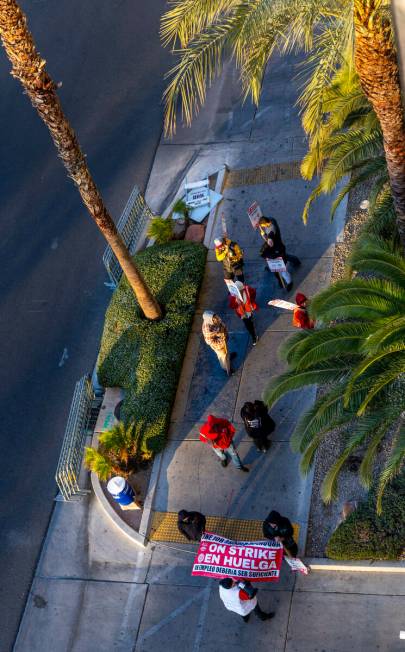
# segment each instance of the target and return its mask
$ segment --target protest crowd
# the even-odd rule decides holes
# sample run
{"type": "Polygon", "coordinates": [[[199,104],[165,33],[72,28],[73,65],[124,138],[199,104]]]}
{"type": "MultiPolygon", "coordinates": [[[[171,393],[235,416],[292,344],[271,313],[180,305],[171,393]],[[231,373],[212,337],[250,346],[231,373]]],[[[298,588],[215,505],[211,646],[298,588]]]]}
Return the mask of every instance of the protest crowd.
{"type": "MultiPolygon", "coordinates": [[[[206,517],[199,512],[183,510],[178,513],[178,529],[187,541],[200,541],[200,546],[193,568],[193,574],[219,578],[219,596],[225,608],[241,616],[244,622],[248,622],[252,612],[261,620],[268,620],[275,616],[273,612],[266,613],[260,608],[257,597],[258,589],[253,587],[250,580],[261,581],[277,581],[283,557],[292,570],[307,574],[309,570],[298,557],[298,547],[294,537],[293,526],[288,518],[273,509],[263,520],[263,542],[233,542],[217,535],[206,532],[206,517]]],[[[224,279],[229,295],[229,306],[242,321],[251,339],[253,347],[258,343],[258,337],[253,315],[259,308],[256,301],[256,289],[246,282],[244,268],[244,253],[240,246],[225,233],[223,237],[214,240],[216,258],[223,266],[224,279]]],[[[297,268],[301,263],[297,257],[288,253],[282,240],[280,228],[275,219],[263,216],[258,206],[254,216],[249,215],[253,225],[258,231],[263,241],[259,254],[266,260],[266,270],[274,274],[280,287],[288,292],[292,289],[293,281],[289,267],[297,268]]],[[[209,447],[219,459],[222,467],[226,467],[230,460],[238,470],[246,473],[250,470],[243,464],[233,440],[236,430],[233,424],[222,416],[208,415],[206,422],[200,428],[200,441],[209,447]]],[[[277,426],[268,411],[267,406],[259,399],[245,401],[240,413],[247,434],[252,440],[257,450],[265,454],[270,448],[270,435],[277,426]]],[[[237,353],[229,350],[229,331],[221,316],[207,309],[203,314],[202,332],[204,340],[217,356],[220,367],[229,377],[233,372],[232,362],[237,353]]],[[[293,311],[292,324],[298,328],[310,329],[316,326],[307,313],[307,297],[298,291],[295,304],[280,300],[269,301],[269,305],[286,308],[293,311]]]]}

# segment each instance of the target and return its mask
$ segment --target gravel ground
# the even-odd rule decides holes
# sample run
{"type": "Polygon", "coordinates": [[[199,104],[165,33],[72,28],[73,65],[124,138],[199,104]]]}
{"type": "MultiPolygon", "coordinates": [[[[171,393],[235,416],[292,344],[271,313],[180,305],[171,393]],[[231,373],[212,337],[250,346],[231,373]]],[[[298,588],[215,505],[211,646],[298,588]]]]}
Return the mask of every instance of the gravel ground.
{"type": "MultiPolygon", "coordinates": [[[[338,500],[328,505],[324,504],[321,498],[320,491],[322,482],[328,470],[336,460],[343,449],[340,430],[336,430],[329,436],[319,448],[316,456],[306,551],[307,556],[320,557],[325,557],[325,547],[331,535],[341,520],[342,505],[347,501],[358,500],[365,496],[366,491],[359,483],[356,474],[345,468],[340,475],[338,500]]],[[[342,279],[346,259],[350,253],[352,244],[358,234],[361,227],[368,217],[367,211],[359,209],[360,202],[368,196],[369,188],[366,184],[353,190],[349,196],[344,234],[344,242],[336,244],[332,276],[332,282],[342,279]]]]}

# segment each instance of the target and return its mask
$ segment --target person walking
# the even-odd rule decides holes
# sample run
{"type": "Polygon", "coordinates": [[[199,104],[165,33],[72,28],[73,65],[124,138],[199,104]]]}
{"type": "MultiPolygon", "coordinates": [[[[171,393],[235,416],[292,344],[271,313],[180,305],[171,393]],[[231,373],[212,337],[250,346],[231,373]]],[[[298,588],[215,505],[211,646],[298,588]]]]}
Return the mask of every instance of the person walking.
{"type": "Polygon", "coordinates": [[[206,517],[199,512],[182,510],[178,512],[178,521],[177,523],[179,532],[186,537],[187,541],[200,541],[202,535],[205,530],[206,524],[206,517]]]}
{"type": "Polygon", "coordinates": [[[244,472],[249,472],[248,468],[242,464],[240,458],[232,440],[236,431],[233,425],[226,419],[216,417],[212,415],[208,415],[207,421],[203,425],[200,430],[200,440],[204,443],[210,444],[213,450],[220,459],[223,467],[228,466],[228,454],[236,468],[244,472]]]}
{"type": "Polygon", "coordinates": [[[229,295],[229,306],[234,309],[239,318],[241,318],[252,339],[253,346],[257,345],[258,339],[253,318],[253,314],[255,310],[259,310],[255,300],[256,298],[256,290],[252,287],[244,284],[236,280],[235,285],[238,290],[238,296],[233,295],[229,295]]]}
{"type": "Polygon", "coordinates": [[[309,316],[307,310],[307,297],[302,293],[298,292],[295,297],[295,301],[298,307],[294,309],[293,314],[292,325],[297,328],[306,329],[314,329],[315,323],[309,316]]]}
{"type": "Polygon", "coordinates": [[[243,251],[239,245],[235,242],[226,237],[221,238],[216,238],[214,241],[216,258],[218,262],[222,262],[223,266],[225,280],[239,280],[244,282],[244,273],[243,268],[244,264],[243,251]]]}
{"type": "Polygon", "coordinates": [[[248,622],[250,617],[250,613],[254,612],[257,617],[262,621],[271,619],[275,616],[274,612],[263,612],[258,603],[256,595],[258,590],[252,586],[250,582],[246,581],[239,581],[229,578],[225,578],[219,581],[219,594],[220,598],[227,610],[237,613],[243,618],[244,622],[248,622]]]}
{"type": "Polygon", "coordinates": [[[275,429],[275,424],[268,412],[266,405],[260,400],[256,400],[253,402],[245,402],[241,410],[240,414],[245,426],[246,432],[253,440],[257,449],[262,452],[266,452],[270,448],[270,443],[267,439],[269,435],[275,429]]]}
{"type": "Polygon", "coordinates": [[[236,354],[230,354],[228,344],[229,334],[226,326],[220,317],[212,311],[204,311],[203,316],[202,331],[205,342],[216,354],[221,367],[227,374],[229,376],[233,373],[233,369],[231,367],[231,360],[236,354]]]}
{"type": "Polygon", "coordinates": [[[271,539],[275,539],[283,544],[284,551],[287,556],[292,558],[296,558],[298,553],[298,547],[293,537],[293,527],[290,521],[287,517],[283,517],[279,512],[272,510],[263,523],[263,533],[266,538],[271,539]]]}

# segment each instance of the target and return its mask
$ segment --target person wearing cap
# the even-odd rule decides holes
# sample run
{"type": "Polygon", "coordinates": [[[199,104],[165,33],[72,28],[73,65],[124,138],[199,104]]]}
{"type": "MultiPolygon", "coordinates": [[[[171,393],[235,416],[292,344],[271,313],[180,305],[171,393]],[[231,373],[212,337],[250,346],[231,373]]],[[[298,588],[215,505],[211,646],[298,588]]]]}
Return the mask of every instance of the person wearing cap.
{"type": "Polygon", "coordinates": [[[179,532],[186,537],[187,541],[199,541],[206,527],[206,517],[199,512],[182,510],[178,512],[178,521],[177,523],[179,532]]]}
{"type": "MultiPolygon", "coordinates": [[[[273,218],[262,216],[259,221],[259,230],[260,234],[265,241],[266,242],[269,238],[273,240],[278,241],[284,246],[282,241],[280,228],[277,221],[273,218]]],[[[286,260],[291,263],[294,267],[298,267],[302,264],[299,258],[291,254],[285,252],[286,260]]]]}
{"type": "Polygon", "coordinates": [[[237,315],[243,322],[252,339],[253,347],[257,344],[258,339],[253,318],[253,314],[255,310],[259,310],[255,300],[256,298],[256,291],[253,287],[246,285],[239,281],[235,281],[235,285],[238,291],[238,296],[233,295],[229,295],[229,306],[234,309],[237,315]]]}
{"type": "Polygon", "coordinates": [[[287,517],[283,517],[279,512],[272,510],[264,521],[263,524],[263,533],[266,538],[270,539],[274,539],[282,543],[286,555],[293,558],[296,558],[298,553],[298,547],[293,537],[293,527],[290,521],[287,517]]]}
{"type": "Polygon", "coordinates": [[[295,301],[297,305],[293,312],[292,325],[297,328],[306,329],[313,329],[315,324],[310,318],[307,311],[307,297],[302,293],[298,292],[295,297],[295,301]]]}
{"type": "Polygon", "coordinates": [[[237,469],[246,472],[250,471],[242,463],[232,440],[236,431],[233,425],[226,419],[222,418],[218,418],[212,415],[208,415],[207,421],[201,427],[199,435],[199,439],[204,443],[209,444],[220,459],[223,467],[228,466],[228,454],[237,469]]]}
{"type": "Polygon", "coordinates": [[[222,262],[224,271],[224,279],[233,281],[236,279],[244,281],[243,264],[244,266],[243,251],[237,243],[225,237],[221,238],[216,238],[214,241],[216,258],[218,262],[222,262]]]}
{"type": "Polygon", "coordinates": [[[231,365],[231,358],[234,354],[230,354],[228,346],[228,340],[229,338],[226,326],[220,317],[212,311],[204,311],[203,316],[202,331],[205,342],[216,354],[221,367],[227,374],[229,377],[233,372],[231,365]]]}
{"type": "Polygon", "coordinates": [[[252,586],[250,582],[235,580],[231,578],[225,578],[219,581],[219,594],[220,598],[227,610],[234,612],[241,616],[245,623],[249,621],[251,612],[254,612],[257,617],[263,621],[268,620],[274,617],[274,612],[263,612],[258,603],[256,595],[258,590],[252,586]]]}

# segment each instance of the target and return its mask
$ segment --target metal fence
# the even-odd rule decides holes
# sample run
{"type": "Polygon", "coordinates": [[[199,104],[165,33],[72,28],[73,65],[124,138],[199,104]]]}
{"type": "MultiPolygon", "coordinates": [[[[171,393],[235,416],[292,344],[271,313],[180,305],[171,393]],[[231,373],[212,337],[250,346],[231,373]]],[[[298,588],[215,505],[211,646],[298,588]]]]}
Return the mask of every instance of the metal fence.
{"type": "Polygon", "coordinates": [[[89,376],[83,376],[76,384],[70,410],[55,478],[64,501],[68,501],[77,496],[83,496],[90,491],[79,487],[79,476],[83,459],[84,448],[86,437],[92,432],[88,429],[92,409],[94,405],[95,397],[91,381],[89,376]]]}
{"type": "MultiPolygon", "coordinates": [[[[146,224],[154,215],[146,203],[144,198],[137,187],[135,186],[130,196],[123,212],[117,224],[117,228],[123,239],[131,254],[134,254],[136,250],[141,237],[144,232],[146,224]]],[[[103,257],[103,262],[106,268],[110,282],[105,284],[112,289],[116,288],[122,275],[122,270],[110,246],[108,246],[105,251],[103,257]]]]}

